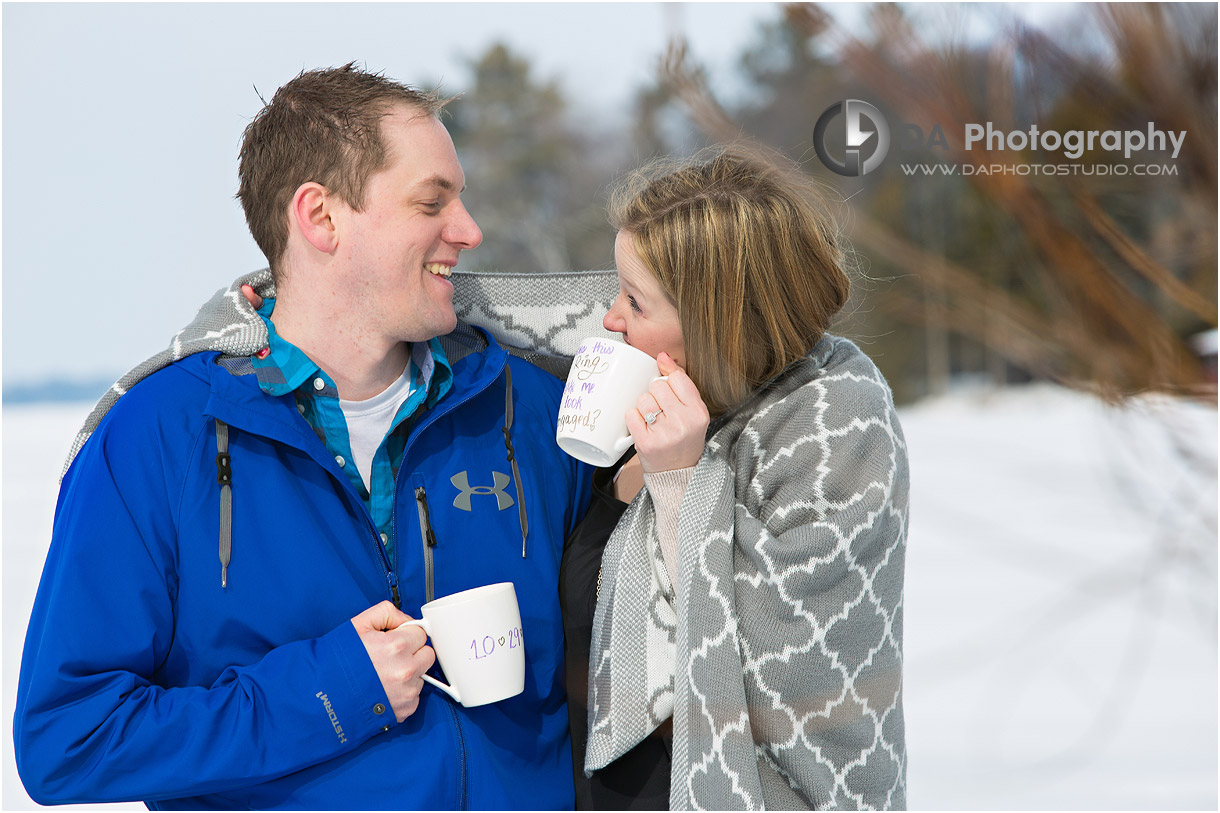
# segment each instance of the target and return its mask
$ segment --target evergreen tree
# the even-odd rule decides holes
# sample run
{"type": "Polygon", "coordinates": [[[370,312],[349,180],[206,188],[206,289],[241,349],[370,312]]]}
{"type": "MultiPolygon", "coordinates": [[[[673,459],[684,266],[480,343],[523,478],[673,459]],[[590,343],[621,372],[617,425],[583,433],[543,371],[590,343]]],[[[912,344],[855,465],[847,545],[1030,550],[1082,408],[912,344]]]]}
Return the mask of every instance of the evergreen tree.
{"type": "Polygon", "coordinates": [[[614,235],[606,225],[599,195],[613,171],[602,165],[596,139],[574,127],[559,83],[534,79],[528,59],[513,54],[505,44],[493,44],[482,56],[469,62],[473,77],[471,90],[450,104],[451,129],[467,178],[466,204],[484,231],[484,244],[471,254],[470,267],[511,272],[556,271],[608,266],[614,235]]]}

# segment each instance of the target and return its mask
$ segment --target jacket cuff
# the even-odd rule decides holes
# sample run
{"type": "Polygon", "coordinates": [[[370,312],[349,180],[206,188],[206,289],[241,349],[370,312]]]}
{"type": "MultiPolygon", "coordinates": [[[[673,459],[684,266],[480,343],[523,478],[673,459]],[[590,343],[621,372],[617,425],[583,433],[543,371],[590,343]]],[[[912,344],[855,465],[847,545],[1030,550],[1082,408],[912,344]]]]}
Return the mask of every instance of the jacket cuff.
{"type": "Polygon", "coordinates": [[[322,650],[330,650],[334,671],[324,670],[322,678],[327,685],[321,687],[315,696],[326,712],[339,740],[357,744],[395,725],[396,718],[380,679],[353,624],[348,621],[318,640],[322,650]]]}

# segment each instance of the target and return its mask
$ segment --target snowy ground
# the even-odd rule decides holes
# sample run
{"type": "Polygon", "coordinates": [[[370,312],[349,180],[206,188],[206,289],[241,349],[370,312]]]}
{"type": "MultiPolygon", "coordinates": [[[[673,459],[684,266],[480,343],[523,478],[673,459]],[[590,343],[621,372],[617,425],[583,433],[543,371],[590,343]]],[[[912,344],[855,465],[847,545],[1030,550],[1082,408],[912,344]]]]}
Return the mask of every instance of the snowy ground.
{"type": "MultiPolygon", "coordinates": [[[[1217,417],[1215,409],[1149,398],[1119,411],[1085,396],[1043,385],[1004,391],[963,393],[916,405],[901,411],[911,456],[912,498],[905,615],[909,801],[912,809],[1217,809],[1217,417]]],[[[14,771],[10,727],[21,644],[49,535],[60,464],[89,405],[33,405],[3,409],[3,723],[1,743],[4,810],[33,809],[14,771]]]]}

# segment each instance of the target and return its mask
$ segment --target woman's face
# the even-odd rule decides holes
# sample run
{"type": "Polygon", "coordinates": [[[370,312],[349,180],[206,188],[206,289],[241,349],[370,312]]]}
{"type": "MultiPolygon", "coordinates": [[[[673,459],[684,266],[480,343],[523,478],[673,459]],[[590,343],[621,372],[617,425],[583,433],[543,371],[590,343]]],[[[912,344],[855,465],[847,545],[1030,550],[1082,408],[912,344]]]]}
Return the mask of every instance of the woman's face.
{"type": "Polygon", "coordinates": [[[618,296],[602,321],[606,331],[621,333],[626,343],[656,358],[663,351],[668,353],[679,366],[686,368],[684,342],[677,311],[669,302],[657,281],[634,250],[630,233],[620,230],[615,239],[615,257],[620,288],[618,296]]]}

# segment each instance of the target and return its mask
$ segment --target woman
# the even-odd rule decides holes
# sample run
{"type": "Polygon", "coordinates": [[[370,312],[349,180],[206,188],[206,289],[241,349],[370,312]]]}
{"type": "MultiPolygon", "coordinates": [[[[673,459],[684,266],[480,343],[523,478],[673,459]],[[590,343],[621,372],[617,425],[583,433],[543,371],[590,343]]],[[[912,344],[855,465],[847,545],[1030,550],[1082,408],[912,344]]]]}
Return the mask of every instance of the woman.
{"type": "Polygon", "coordinates": [[[656,166],[630,175],[611,198],[620,293],[604,320],[604,327],[657,358],[662,375],[626,417],[637,452],[614,472],[603,472],[589,517],[568,542],[562,579],[576,762],[592,772],[587,786],[578,781],[578,805],[589,807],[650,807],[713,808],[905,807],[905,740],[901,699],[902,592],[908,497],[906,450],[888,386],[872,362],[853,344],[825,333],[850,291],[832,235],[803,176],[745,151],[727,150],[677,166],[656,166]],[[582,648],[589,639],[589,737],[583,754],[579,740],[582,648]]]}

